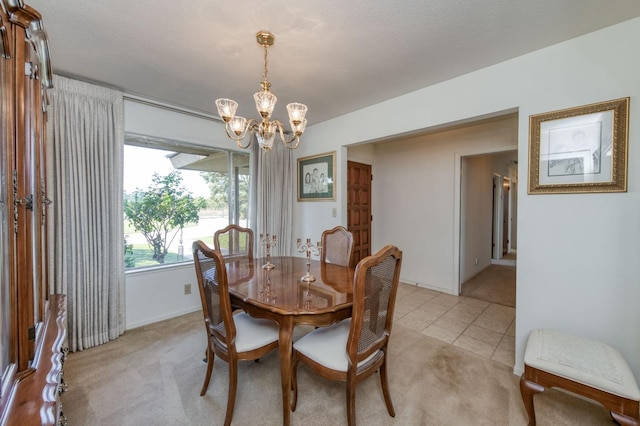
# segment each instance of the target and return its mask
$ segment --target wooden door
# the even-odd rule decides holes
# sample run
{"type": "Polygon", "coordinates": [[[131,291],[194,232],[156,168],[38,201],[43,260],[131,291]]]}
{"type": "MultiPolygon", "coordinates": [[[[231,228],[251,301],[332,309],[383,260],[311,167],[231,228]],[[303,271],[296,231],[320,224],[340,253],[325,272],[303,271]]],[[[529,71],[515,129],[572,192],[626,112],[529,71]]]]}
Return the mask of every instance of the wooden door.
{"type": "Polygon", "coordinates": [[[371,165],[348,161],[347,186],[347,193],[348,199],[347,210],[348,218],[347,227],[354,237],[354,254],[353,259],[354,265],[363,258],[371,254],[371,224],[372,218],[371,195],[371,188],[372,180],[371,165]]]}

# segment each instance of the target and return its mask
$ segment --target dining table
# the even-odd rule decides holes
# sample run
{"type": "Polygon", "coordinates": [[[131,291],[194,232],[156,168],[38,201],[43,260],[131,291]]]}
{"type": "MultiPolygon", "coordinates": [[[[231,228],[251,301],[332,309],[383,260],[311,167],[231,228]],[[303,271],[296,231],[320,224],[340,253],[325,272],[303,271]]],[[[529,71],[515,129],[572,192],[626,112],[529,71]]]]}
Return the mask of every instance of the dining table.
{"type": "Polygon", "coordinates": [[[230,259],[226,261],[227,278],[232,306],[242,309],[253,317],[271,319],[279,325],[279,356],[281,376],[283,411],[283,425],[290,425],[291,370],[293,335],[296,325],[327,326],[351,316],[353,297],[353,286],[354,268],[336,265],[294,256],[283,257],[230,259]],[[314,277],[315,281],[302,281],[308,271],[314,277]]]}

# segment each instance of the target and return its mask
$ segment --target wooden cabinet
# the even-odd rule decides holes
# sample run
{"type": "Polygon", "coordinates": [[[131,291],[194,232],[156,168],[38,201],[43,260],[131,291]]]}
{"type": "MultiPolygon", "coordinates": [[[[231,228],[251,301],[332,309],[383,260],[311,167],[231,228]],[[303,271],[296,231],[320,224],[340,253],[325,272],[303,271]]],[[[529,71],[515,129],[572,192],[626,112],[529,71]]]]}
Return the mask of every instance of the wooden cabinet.
{"type": "Polygon", "coordinates": [[[0,190],[0,375],[0,424],[43,425],[58,424],[60,415],[58,396],[62,374],[62,351],[66,334],[65,300],[64,295],[50,295],[47,269],[47,207],[50,202],[46,190],[45,149],[46,91],[51,85],[51,71],[47,41],[40,14],[21,0],[0,0],[0,190]]]}

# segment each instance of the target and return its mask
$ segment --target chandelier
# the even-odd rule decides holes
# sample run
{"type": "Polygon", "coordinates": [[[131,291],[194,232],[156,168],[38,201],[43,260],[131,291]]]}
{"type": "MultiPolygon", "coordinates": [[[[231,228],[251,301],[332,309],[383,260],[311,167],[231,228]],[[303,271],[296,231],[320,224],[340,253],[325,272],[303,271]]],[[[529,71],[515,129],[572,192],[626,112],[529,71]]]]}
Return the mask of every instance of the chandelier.
{"type": "Polygon", "coordinates": [[[299,145],[301,136],[305,129],[307,121],[305,117],[307,106],[300,103],[291,103],[287,105],[290,125],[292,130],[289,138],[285,137],[282,123],[277,120],[269,121],[278,98],[269,90],[271,85],[268,80],[267,59],[268,48],[273,45],[275,36],[269,32],[261,31],[256,34],[257,41],[264,49],[264,67],[263,80],[260,84],[263,89],[254,94],[255,103],[261,119],[248,119],[235,115],[239,103],[230,99],[220,98],[215,101],[219,115],[224,122],[227,136],[237,142],[238,148],[249,148],[255,133],[259,146],[266,152],[271,151],[277,130],[283,143],[288,149],[296,149],[299,145]],[[242,142],[247,135],[250,134],[249,141],[245,146],[242,142]]]}

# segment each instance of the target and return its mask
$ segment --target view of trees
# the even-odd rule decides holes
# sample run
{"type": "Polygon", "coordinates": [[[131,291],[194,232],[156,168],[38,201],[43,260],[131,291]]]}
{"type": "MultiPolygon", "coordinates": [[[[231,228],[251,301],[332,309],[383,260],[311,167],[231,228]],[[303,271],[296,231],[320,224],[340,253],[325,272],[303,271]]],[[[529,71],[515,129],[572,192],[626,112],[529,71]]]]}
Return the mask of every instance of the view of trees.
{"type": "Polygon", "coordinates": [[[212,149],[206,160],[192,155],[191,150],[177,146],[175,151],[162,146],[139,146],[135,144],[125,144],[124,191],[124,262],[127,269],[182,263],[191,259],[190,244],[197,239],[212,244],[213,231],[232,223],[248,223],[249,216],[250,154],[212,149]]]}
{"type": "MultiPolygon", "coordinates": [[[[229,174],[216,172],[201,172],[200,174],[207,183],[210,189],[209,206],[214,209],[227,209],[229,205],[229,174]]],[[[245,220],[248,216],[249,188],[249,174],[239,175],[238,176],[238,193],[240,218],[245,220]]]]}
{"type": "MultiPolygon", "coordinates": [[[[195,197],[182,185],[182,177],[179,171],[173,171],[164,177],[156,173],[153,174],[152,182],[146,190],[138,189],[124,200],[124,210],[126,218],[136,231],[141,232],[150,246],[153,250],[153,259],[159,263],[163,263],[169,247],[182,228],[187,224],[192,223],[197,224],[199,220],[199,211],[207,206],[205,198],[195,197]]],[[[125,244],[125,255],[128,248],[125,244]]]]}

